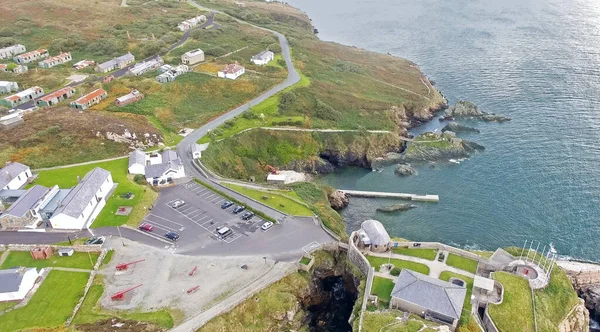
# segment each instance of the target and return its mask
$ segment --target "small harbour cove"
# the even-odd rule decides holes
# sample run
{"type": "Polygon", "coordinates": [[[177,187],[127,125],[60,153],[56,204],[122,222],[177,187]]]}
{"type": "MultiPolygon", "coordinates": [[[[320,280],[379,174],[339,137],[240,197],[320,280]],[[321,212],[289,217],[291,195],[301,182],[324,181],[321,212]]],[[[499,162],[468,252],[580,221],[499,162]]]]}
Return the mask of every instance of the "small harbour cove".
{"type": "MultiPolygon", "coordinates": [[[[561,256],[600,262],[596,236],[600,228],[597,218],[600,213],[600,175],[597,171],[600,155],[597,145],[600,129],[600,98],[597,92],[600,88],[595,59],[600,52],[600,36],[588,32],[595,29],[600,8],[597,4],[578,2],[567,4],[559,1],[507,2],[490,1],[466,2],[460,0],[419,2],[383,0],[374,6],[369,2],[357,0],[346,1],[336,0],[324,4],[315,0],[291,0],[291,4],[307,12],[318,29],[320,38],[403,57],[415,62],[449,100],[450,105],[461,99],[471,100],[483,111],[505,115],[514,120],[504,123],[488,123],[476,121],[459,121],[465,125],[479,129],[481,133],[458,133],[459,137],[477,142],[485,147],[485,151],[454,162],[437,162],[433,165],[410,163],[419,174],[400,178],[394,174],[394,166],[386,166],[379,172],[358,168],[344,168],[320,177],[320,181],[335,188],[440,195],[439,204],[417,203],[417,208],[397,213],[378,213],[375,208],[395,203],[384,199],[351,198],[349,206],[341,212],[350,231],[357,228],[361,221],[371,218],[379,219],[392,235],[419,241],[438,241],[470,248],[489,249],[522,244],[526,238],[553,244],[561,256]],[[346,17],[363,17],[357,24],[345,24],[346,17]]],[[[436,119],[412,130],[414,135],[441,128],[443,124],[436,119]]]]}

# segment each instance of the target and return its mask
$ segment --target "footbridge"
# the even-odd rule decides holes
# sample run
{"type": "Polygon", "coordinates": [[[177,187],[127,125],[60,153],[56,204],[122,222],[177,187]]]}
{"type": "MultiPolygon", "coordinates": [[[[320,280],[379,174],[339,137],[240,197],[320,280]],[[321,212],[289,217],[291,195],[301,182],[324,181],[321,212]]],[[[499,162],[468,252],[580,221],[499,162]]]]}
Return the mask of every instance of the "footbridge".
{"type": "Polygon", "coordinates": [[[439,202],[439,195],[423,195],[403,193],[384,192],[366,191],[339,189],[342,192],[349,196],[359,197],[382,198],[397,198],[405,200],[417,201],[426,202],[439,202]]]}

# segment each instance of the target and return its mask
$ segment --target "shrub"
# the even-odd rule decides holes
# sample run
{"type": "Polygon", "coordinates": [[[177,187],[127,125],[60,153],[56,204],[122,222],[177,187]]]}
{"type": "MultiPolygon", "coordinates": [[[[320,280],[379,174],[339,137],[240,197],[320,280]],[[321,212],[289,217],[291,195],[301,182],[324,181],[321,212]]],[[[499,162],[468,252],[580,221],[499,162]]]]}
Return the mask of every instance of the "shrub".
{"type": "Polygon", "coordinates": [[[205,54],[210,56],[214,56],[216,57],[225,55],[227,52],[223,47],[217,46],[216,47],[210,48],[205,51],[205,54]]]}
{"type": "Polygon", "coordinates": [[[224,122],[223,127],[227,129],[229,129],[235,126],[235,121],[233,120],[228,120],[224,122]]]}
{"type": "Polygon", "coordinates": [[[260,117],[251,111],[246,111],[242,113],[242,118],[249,120],[257,119],[260,117]]]}
{"type": "Polygon", "coordinates": [[[394,267],[390,272],[391,275],[394,276],[399,276],[400,272],[401,274],[401,269],[394,267]]]}
{"type": "Polygon", "coordinates": [[[283,113],[287,110],[289,109],[290,105],[294,103],[296,99],[296,95],[293,92],[289,91],[281,94],[279,100],[278,109],[279,107],[279,113],[283,113]]]}
{"type": "Polygon", "coordinates": [[[69,147],[73,145],[73,138],[70,136],[64,136],[60,141],[60,145],[64,147],[69,147]]]}
{"type": "Polygon", "coordinates": [[[277,64],[280,66],[285,68],[287,65],[284,59],[277,59],[277,64]]]}
{"type": "Polygon", "coordinates": [[[341,113],[332,107],[318,99],[317,98],[316,105],[316,109],[315,113],[316,117],[326,120],[329,120],[334,121],[340,118],[341,117],[341,113]]]}
{"type": "Polygon", "coordinates": [[[262,38],[261,43],[265,45],[269,45],[277,42],[277,39],[273,36],[266,36],[262,38]]]}
{"type": "Polygon", "coordinates": [[[268,50],[274,53],[281,53],[281,47],[278,43],[274,43],[268,46],[268,50]]]}
{"type": "Polygon", "coordinates": [[[144,185],[148,183],[147,182],[145,176],[141,174],[136,174],[133,179],[136,184],[144,185]]]}

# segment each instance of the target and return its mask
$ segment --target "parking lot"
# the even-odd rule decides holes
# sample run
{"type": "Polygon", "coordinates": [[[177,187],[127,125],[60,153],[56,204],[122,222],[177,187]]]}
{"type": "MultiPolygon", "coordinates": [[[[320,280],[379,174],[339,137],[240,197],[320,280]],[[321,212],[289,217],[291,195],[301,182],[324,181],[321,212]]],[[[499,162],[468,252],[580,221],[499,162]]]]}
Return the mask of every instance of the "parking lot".
{"type": "Polygon", "coordinates": [[[195,182],[189,182],[160,190],[158,199],[151,211],[146,215],[143,221],[153,226],[153,235],[162,237],[168,232],[175,232],[181,236],[174,244],[175,251],[183,253],[224,255],[225,254],[251,255],[260,254],[271,254],[280,252],[299,251],[308,245],[331,241],[330,237],[320,229],[311,218],[289,218],[281,224],[277,224],[265,231],[260,228],[266,221],[256,216],[243,221],[242,216],[246,211],[235,214],[231,211],[238,205],[234,205],[222,210],[221,205],[228,200],[219,194],[195,182]],[[228,227],[232,232],[225,236],[218,236],[217,227],[228,227]],[[185,205],[175,208],[171,205],[177,201],[184,201],[185,205]]]}

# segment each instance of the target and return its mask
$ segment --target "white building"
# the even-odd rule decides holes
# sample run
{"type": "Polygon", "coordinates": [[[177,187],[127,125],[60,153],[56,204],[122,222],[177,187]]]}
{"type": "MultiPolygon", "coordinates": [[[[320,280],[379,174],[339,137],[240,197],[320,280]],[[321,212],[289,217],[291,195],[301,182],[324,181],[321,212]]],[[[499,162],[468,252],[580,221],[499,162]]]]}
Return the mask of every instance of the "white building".
{"type": "Polygon", "coordinates": [[[194,159],[196,159],[201,158],[202,154],[202,152],[206,150],[208,148],[209,144],[210,143],[205,143],[203,144],[196,144],[192,145],[191,150],[192,148],[192,155],[194,159]]]}
{"type": "Polygon", "coordinates": [[[138,63],[129,69],[129,75],[136,76],[140,76],[144,74],[153,70],[156,70],[162,66],[164,62],[162,58],[158,55],[156,58],[143,62],[138,63]]]}
{"type": "Polygon", "coordinates": [[[144,172],[146,164],[146,154],[142,151],[137,149],[133,151],[132,151],[129,156],[128,173],[131,174],[144,174],[144,172]]]}
{"type": "Polygon", "coordinates": [[[126,67],[130,64],[135,62],[135,57],[131,53],[127,53],[127,54],[97,65],[95,69],[97,72],[106,73],[116,69],[121,69],[126,67]]]}
{"type": "Polygon", "coordinates": [[[33,287],[39,275],[36,268],[14,268],[10,269],[0,270],[0,302],[13,301],[22,301],[33,287]]]}
{"type": "Polygon", "coordinates": [[[274,59],[274,53],[270,51],[265,50],[252,57],[251,60],[254,64],[259,65],[265,65],[267,64],[274,59]]]}
{"type": "Polygon", "coordinates": [[[240,76],[245,73],[245,68],[239,64],[235,63],[236,64],[230,64],[226,65],[224,69],[218,72],[218,77],[222,78],[226,78],[234,80],[238,78],[240,76]]]}
{"type": "Polygon", "coordinates": [[[21,65],[47,58],[49,55],[48,51],[45,49],[40,49],[18,55],[12,58],[17,63],[21,65]]]}
{"type": "Polygon", "coordinates": [[[207,20],[205,15],[201,15],[184,21],[180,23],[177,27],[182,31],[190,30],[191,29],[195,26],[207,20]]]}
{"type": "Polygon", "coordinates": [[[0,170],[0,190],[14,190],[19,189],[26,184],[28,179],[32,177],[32,173],[29,167],[25,165],[18,162],[12,162],[0,170]]]}
{"type": "Polygon", "coordinates": [[[44,60],[39,62],[39,66],[43,68],[52,68],[52,67],[72,61],[72,57],[70,52],[65,52],[67,53],[61,53],[56,56],[50,57],[44,60]]]}
{"type": "Polygon", "coordinates": [[[2,48],[0,48],[0,59],[5,59],[10,58],[18,54],[26,52],[26,48],[22,45],[21,44],[17,44],[8,47],[2,48]]]}
{"type": "Polygon", "coordinates": [[[28,228],[35,229],[43,218],[40,212],[40,202],[54,194],[53,190],[59,190],[56,186],[51,191],[49,188],[38,185],[35,185],[26,191],[0,215],[0,227],[5,229],[28,228]]]}
{"type": "Polygon", "coordinates": [[[192,50],[185,53],[181,56],[181,62],[184,64],[189,65],[193,65],[197,63],[201,62],[205,60],[205,56],[203,51],[200,49],[194,49],[196,50],[192,50]]]}
{"type": "Polygon", "coordinates": [[[166,83],[174,81],[177,77],[186,73],[190,71],[190,68],[186,65],[181,65],[174,67],[168,64],[160,67],[161,74],[156,77],[156,80],[160,83],[166,83]]]}
{"type": "Polygon", "coordinates": [[[86,174],[84,178],[73,188],[61,202],[50,218],[50,222],[53,228],[58,229],[79,229],[88,228],[98,215],[106,203],[106,198],[112,189],[114,185],[111,174],[109,171],[97,167],[86,174]]]}
{"type": "Polygon", "coordinates": [[[19,92],[13,95],[4,98],[0,100],[0,104],[10,108],[13,108],[19,105],[26,103],[44,95],[44,91],[41,87],[35,86],[19,92]]]}
{"type": "Polygon", "coordinates": [[[17,82],[4,81],[0,81],[0,93],[10,93],[14,91],[18,91],[18,86],[17,82]]]}

